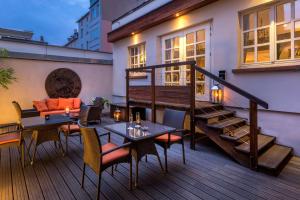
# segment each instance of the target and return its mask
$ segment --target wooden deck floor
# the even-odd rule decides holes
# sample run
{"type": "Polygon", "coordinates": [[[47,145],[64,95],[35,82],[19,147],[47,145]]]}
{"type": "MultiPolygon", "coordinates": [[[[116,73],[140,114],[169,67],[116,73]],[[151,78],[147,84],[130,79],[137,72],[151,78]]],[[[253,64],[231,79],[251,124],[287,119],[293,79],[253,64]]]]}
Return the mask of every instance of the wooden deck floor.
{"type": "MultiPolygon", "coordinates": [[[[140,188],[132,191],[128,191],[128,165],[124,164],[119,165],[118,170],[112,178],[109,170],[103,174],[101,193],[101,198],[114,200],[123,199],[128,199],[132,200],[137,199],[145,200],[156,199],[185,199],[189,200],[198,199],[234,199],[238,200],[249,199],[268,199],[272,200],[293,199],[300,199],[300,158],[294,157],[283,171],[279,177],[273,177],[260,173],[252,171],[239,165],[226,156],[218,148],[208,141],[203,141],[197,144],[197,151],[191,151],[188,147],[190,143],[186,142],[186,150],[187,164],[183,166],[181,156],[181,149],[180,145],[172,147],[169,153],[169,172],[166,176],[161,173],[159,166],[155,157],[148,157],[148,163],[140,162],[140,188]]],[[[96,195],[96,189],[97,177],[89,168],[87,171],[88,178],[86,178],[85,190],[81,189],[80,182],[82,163],[82,146],[79,142],[78,138],[74,137],[70,139],[69,154],[63,158],[52,143],[46,143],[38,148],[37,160],[33,166],[28,166],[22,170],[17,149],[5,149],[1,151],[0,170],[0,200],[21,199],[61,199],[65,200],[72,199],[94,199],[96,195]]],[[[161,157],[163,157],[162,150],[158,147],[161,157]]],[[[116,137],[112,137],[116,141],[122,141],[116,137]]],[[[109,119],[105,119],[107,124],[109,119]]]]}

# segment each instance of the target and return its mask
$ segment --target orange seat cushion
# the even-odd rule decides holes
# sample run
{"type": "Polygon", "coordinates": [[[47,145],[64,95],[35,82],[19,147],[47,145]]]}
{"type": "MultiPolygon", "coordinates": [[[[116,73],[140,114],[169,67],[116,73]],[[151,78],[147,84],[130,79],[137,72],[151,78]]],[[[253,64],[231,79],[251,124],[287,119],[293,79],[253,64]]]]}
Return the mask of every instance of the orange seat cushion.
{"type": "MultiPolygon", "coordinates": [[[[70,124],[70,132],[79,132],[80,130],[79,126],[76,124],[70,124]]],[[[64,132],[68,132],[69,126],[67,125],[63,125],[59,128],[64,132]]]]}
{"type": "Polygon", "coordinates": [[[80,109],[81,101],[81,99],[79,98],[74,98],[73,101],[73,108],[76,109],[80,109]]]}
{"type": "Polygon", "coordinates": [[[63,108],[63,110],[67,108],[72,109],[73,109],[74,99],[72,98],[59,98],[58,109],[62,110],[63,108]]]}
{"type": "MultiPolygon", "coordinates": [[[[116,150],[108,154],[104,155],[102,159],[103,159],[102,162],[103,165],[111,163],[117,160],[125,157],[129,155],[129,149],[127,148],[123,148],[116,150]]],[[[112,143],[108,143],[102,146],[102,152],[105,152],[114,148],[118,146],[117,145],[112,143]]]]}
{"type": "MultiPolygon", "coordinates": [[[[164,135],[156,137],[155,140],[157,141],[164,142],[168,142],[168,134],[164,134],[164,135]]],[[[170,134],[170,142],[176,142],[181,140],[182,138],[180,136],[172,134],[170,134]]]]}
{"type": "Polygon", "coordinates": [[[49,98],[51,99],[47,99],[46,101],[48,108],[50,111],[54,110],[58,110],[58,108],[59,100],[55,98],[49,98]]]}
{"type": "Polygon", "coordinates": [[[5,144],[16,142],[20,142],[21,139],[20,134],[16,133],[9,133],[11,134],[6,134],[0,135],[0,145],[5,144]]]}
{"type": "Polygon", "coordinates": [[[45,101],[33,101],[33,104],[35,107],[39,112],[48,111],[48,109],[47,105],[45,101]]]}

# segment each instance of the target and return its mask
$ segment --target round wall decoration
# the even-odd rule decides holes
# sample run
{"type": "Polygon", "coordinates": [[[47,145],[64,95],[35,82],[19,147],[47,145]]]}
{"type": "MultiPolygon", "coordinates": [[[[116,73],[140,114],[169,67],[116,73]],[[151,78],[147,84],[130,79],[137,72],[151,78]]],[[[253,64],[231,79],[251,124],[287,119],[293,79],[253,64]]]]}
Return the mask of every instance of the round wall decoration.
{"type": "Polygon", "coordinates": [[[77,73],[76,73],[72,70],[65,68],[60,68],[51,72],[48,76],[45,83],[46,92],[50,98],[57,98],[61,97],[66,98],[77,97],[79,94],[81,90],[81,82],[80,78],[77,73]]]}

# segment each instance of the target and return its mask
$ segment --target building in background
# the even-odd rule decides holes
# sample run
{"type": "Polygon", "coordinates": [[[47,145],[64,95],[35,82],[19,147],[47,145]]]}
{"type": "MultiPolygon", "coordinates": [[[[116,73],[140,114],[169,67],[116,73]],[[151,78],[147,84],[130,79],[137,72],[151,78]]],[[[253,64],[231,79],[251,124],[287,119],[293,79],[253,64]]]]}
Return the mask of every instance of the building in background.
{"type": "Polygon", "coordinates": [[[44,37],[42,36],[40,36],[40,41],[34,40],[32,38],[34,34],[32,31],[28,31],[18,30],[12,29],[0,28],[0,39],[3,41],[18,41],[26,43],[43,44],[48,44],[48,43],[44,41],[44,37]]]}
{"type": "Polygon", "coordinates": [[[151,0],[96,0],[90,0],[90,6],[89,11],[85,14],[77,21],[78,25],[78,29],[75,29],[73,35],[68,38],[68,42],[65,46],[67,47],[83,49],[97,51],[112,52],[112,44],[108,42],[107,37],[108,32],[110,32],[112,27],[112,22],[120,17],[129,13],[134,9],[141,5],[154,0],[151,0]]]}
{"type": "Polygon", "coordinates": [[[105,21],[102,17],[101,10],[102,4],[100,0],[90,0],[90,4],[89,11],[85,14],[77,21],[78,25],[78,29],[74,30],[73,35],[68,38],[68,43],[64,46],[69,47],[83,49],[95,51],[99,51],[112,52],[112,47],[107,41],[107,34],[111,29],[111,23],[105,21]]]}

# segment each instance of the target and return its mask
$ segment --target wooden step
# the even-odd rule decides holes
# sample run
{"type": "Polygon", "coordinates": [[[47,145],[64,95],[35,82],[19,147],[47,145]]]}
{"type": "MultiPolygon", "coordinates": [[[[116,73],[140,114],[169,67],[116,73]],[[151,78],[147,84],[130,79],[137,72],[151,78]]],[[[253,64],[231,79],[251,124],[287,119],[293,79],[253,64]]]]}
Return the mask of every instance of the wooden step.
{"type": "Polygon", "coordinates": [[[231,131],[227,131],[229,132],[225,134],[221,134],[220,137],[227,140],[234,141],[234,142],[237,141],[246,136],[249,135],[250,131],[250,127],[248,125],[244,125],[246,126],[243,126],[231,131]]]}
{"type": "Polygon", "coordinates": [[[282,170],[287,164],[289,162],[293,155],[293,150],[292,148],[276,144],[275,144],[265,152],[258,158],[258,168],[259,170],[275,176],[278,176],[282,170]]]}
{"type": "Polygon", "coordinates": [[[242,118],[234,117],[226,119],[210,124],[206,125],[211,128],[219,129],[223,129],[227,127],[238,125],[239,125],[246,122],[246,120],[242,118]]]}
{"type": "MultiPolygon", "coordinates": [[[[259,152],[269,146],[273,144],[275,140],[275,137],[271,136],[263,135],[264,134],[259,134],[257,138],[258,138],[258,152],[259,152]]],[[[241,152],[249,154],[250,152],[250,139],[242,144],[235,147],[235,149],[241,152]]]]}
{"type": "Polygon", "coordinates": [[[204,114],[196,115],[195,118],[200,119],[207,120],[211,118],[224,117],[232,116],[235,112],[234,111],[222,110],[218,110],[220,111],[216,111],[204,114]]]}

